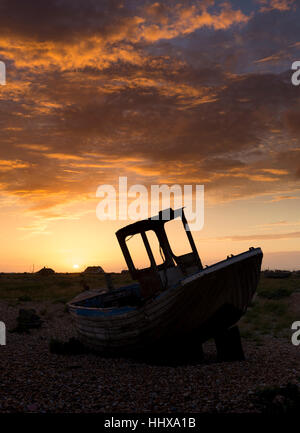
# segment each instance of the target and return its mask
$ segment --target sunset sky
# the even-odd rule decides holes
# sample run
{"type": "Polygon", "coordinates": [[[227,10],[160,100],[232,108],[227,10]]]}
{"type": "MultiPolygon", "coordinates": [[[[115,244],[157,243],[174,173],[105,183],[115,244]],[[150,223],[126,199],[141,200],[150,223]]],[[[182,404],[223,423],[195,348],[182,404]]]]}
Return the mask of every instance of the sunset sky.
{"type": "MultiPolygon", "coordinates": [[[[106,271],[121,271],[125,264],[114,233],[127,221],[100,222],[96,217],[97,187],[102,184],[117,185],[119,176],[128,176],[128,184],[199,184],[205,187],[205,225],[194,236],[203,263],[208,264],[259,245],[264,251],[263,268],[300,269],[300,88],[291,84],[291,64],[300,58],[300,2],[296,0],[209,0],[195,1],[47,0],[0,0],[0,60],[6,63],[6,86],[0,86],[0,224],[0,272],[29,272],[45,265],[61,272],[70,272],[91,265],[101,265],[106,271]]],[[[174,229],[172,235],[181,245],[181,238],[174,229]]]]}

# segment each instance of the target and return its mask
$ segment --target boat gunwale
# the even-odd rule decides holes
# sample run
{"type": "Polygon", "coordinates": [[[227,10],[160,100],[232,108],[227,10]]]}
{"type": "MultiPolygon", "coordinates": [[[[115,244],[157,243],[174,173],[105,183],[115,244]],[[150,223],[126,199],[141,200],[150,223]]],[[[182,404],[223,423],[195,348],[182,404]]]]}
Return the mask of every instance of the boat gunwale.
{"type": "Polygon", "coordinates": [[[249,249],[249,250],[238,254],[238,255],[228,257],[228,258],[209,266],[194,274],[189,276],[182,280],[181,281],[181,285],[185,285],[197,279],[198,278],[208,274],[212,271],[217,271],[221,269],[226,268],[229,262],[232,264],[240,261],[241,256],[245,255],[247,258],[261,254],[263,254],[261,248],[259,247],[257,248],[249,249]]]}
{"type": "MultiPolygon", "coordinates": [[[[153,303],[159,301],[161,297],[165,296],[176,290],[180,289],[184,286],[211,273],[225,268],[240,261],[243,255],[245,259],[263,254],[261,248],[252,248],[235,256],[228,257],[228,258],[209,266],[196,273],[181,280],[173,286],[169,287],[166,291],[160,293],[153,299],[142,306],[136,306],[112,307],[108,308],[90,307],[76,305],[72,302],[81,302],[72,300],[66,304],[71,311],[74,315],[81,315],[76,311],[89,311],[93,312],[97,311],[100,315],[103,314],[103,317],[108,316],[112,316],[111,312],[116,312],[113,316],[122,316],[129,313],[133,313],[137,310],[141,311],[142,309],[146,309],[149,304],[153,305],[153,303]],[[121,309],[127,309],[123,313],[121,309]]],[[[81,300],[95,298],[102,295],[97,293],[97,295],[84,298],[81,300]]]]}

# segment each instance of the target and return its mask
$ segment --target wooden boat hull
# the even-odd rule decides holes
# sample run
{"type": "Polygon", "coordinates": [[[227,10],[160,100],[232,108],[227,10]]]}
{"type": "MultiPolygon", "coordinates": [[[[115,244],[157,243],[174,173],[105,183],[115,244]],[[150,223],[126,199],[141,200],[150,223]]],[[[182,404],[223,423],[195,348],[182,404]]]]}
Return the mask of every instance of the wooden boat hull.
{"type": "Polygon", "coordinates": [[[113,308],[96,308],[81,306],[72,301],[67,305],[75,321],[79,339],[87,346],[96,351],[108,353],[125,353],[156,349],[165,345],[178,346],[183,342],[196,340],[199,344],[236,324],[241,317],[246,311],[253,297],[259,281],[262,258],[262,252],[260,248],[255,248],[208,267],[193,275],[181,280],[179,284],[163,292],[150,301],[141,306],[113,308]]]}

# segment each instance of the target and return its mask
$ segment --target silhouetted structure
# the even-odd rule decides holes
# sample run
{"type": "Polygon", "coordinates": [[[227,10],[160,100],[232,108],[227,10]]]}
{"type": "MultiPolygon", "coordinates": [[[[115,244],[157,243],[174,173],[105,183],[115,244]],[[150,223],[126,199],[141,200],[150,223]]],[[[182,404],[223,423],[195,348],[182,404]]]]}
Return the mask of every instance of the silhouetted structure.
{"type": "Polygon", "coordinates": [[[86,274],[103,274],[104,272],[103,268],[100,266],[91,266],[87,267],[83,273],[86,274]]]}
{"type": "Polygon", "coordinates": [[[44,267],[38,271],[37,274],[44,276],[52,275],[56,273],[55,272],[53,269],[44,267]]]}
{"type": "Polygon", "coordinates": [[[129,270],[122,270],[121,273],[122,276],[127,276],[128,275],[129,276],[130,275],[129,270]]]}

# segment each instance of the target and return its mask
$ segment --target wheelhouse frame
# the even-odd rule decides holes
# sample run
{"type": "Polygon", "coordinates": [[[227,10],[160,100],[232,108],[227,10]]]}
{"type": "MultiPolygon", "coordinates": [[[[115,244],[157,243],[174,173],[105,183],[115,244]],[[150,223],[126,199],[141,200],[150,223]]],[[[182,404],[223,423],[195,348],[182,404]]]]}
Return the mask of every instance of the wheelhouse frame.
{"type": "Polygon", "coordinates": [[[184,277],[203,269],[203,267],[184,213],[183,208],[174,210],[170,208],[159,212],[156,216],[136,222],[118,230],[116,233],[117,238],[132,278],[139,281],[141,288],[142,296],[148,297],[159,291],[166,289],[171,284],[184,277]],[[165,224],[170,221],[180,217],[191,248],[191,252],[180,256],[176,256],[171,249],[165,229],[165,224]],[[140,233],[150,262],[150,267],[142,269],[137,269],[134,264],[126,242],[128,237],[131,237],[140,233]],[[146,233],[151,230],[154,231],[163,255],[164,263],[157,265],[150,246],[146,233]]]}

